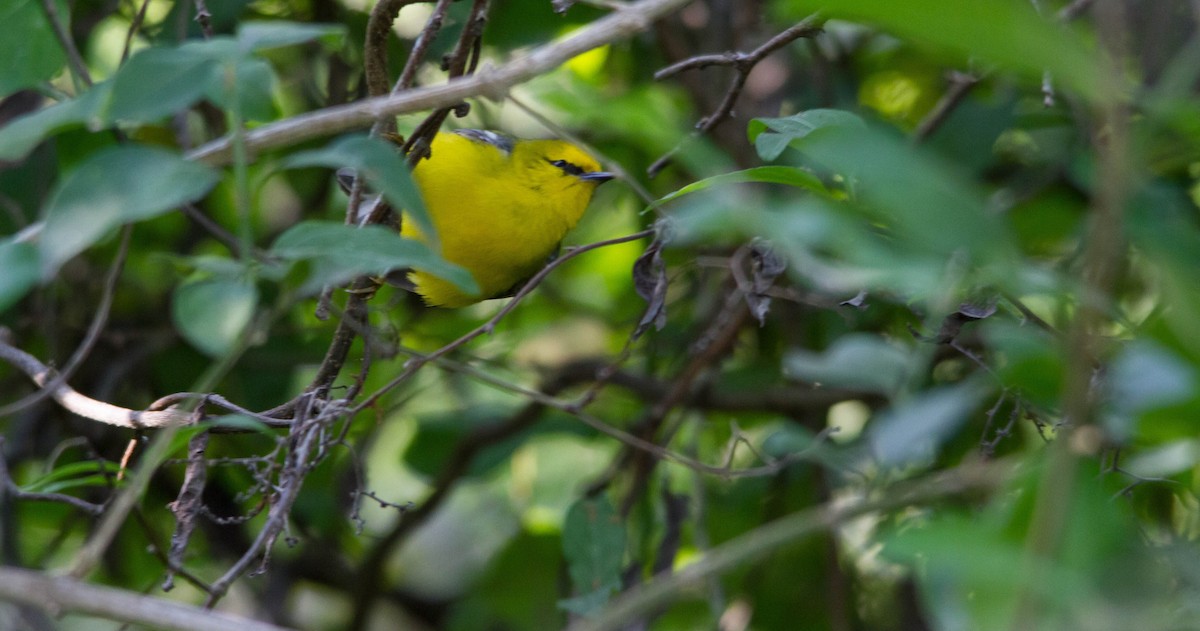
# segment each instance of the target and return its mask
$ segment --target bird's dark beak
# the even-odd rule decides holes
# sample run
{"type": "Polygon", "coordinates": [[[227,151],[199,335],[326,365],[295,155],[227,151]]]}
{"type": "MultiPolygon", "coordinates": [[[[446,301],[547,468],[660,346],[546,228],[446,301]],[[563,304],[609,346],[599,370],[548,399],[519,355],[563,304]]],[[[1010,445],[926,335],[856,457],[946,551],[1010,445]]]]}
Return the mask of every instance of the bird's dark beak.
{"type": "Polygon", "coordinates": [[[614,179],[616,177],[613,173],[605,172],[589,172],[581,174],[578,176],[581,180],[594,182],[598,184],[614,179]]]}

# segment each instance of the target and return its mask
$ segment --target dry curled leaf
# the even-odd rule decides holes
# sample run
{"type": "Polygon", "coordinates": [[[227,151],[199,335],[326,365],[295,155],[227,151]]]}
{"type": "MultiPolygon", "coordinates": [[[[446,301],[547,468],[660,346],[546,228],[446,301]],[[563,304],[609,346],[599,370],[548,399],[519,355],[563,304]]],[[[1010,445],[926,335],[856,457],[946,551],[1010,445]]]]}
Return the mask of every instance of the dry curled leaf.
{"type": "Polygon", "coordinates": [[[202,496],[207,482],[207,463],[205,456],[210,435],[208,431],[201,431],[189,439],[187,451],[188,456],[184,480],[180,487],[177,499],[167,505],[176,518],[176,527],[171,537],[168,555],[169,565],[162,589],[169,592],[174,586],[175,568],[183,567],[185,552],[199,517],[204,511],[202,496]]]}
{"type": "Polygon", "coordinates": [[[647,308],[632,336],[635,339],[639,337],[653,324],[656,330],[661,330],[666,323],[665,300],[668,283],[665,267],[661,254],[665,241],[660,233],[633,265],[632,273],[635,290],[641,298],[647,302],[647,308]]]}
{"type": "Polygon", "coordinates": [[[861,290],[853,297],[838,304],[841,306],[849,306],[861,310],[867,307],[866,299],[868,295],[865,290],[861,290]]]}
{"type": "Polygon", "coordinates": [[[995,298],[982,303],[962,303],[958,310],[946,316],[936,334],[932,336],[925,336],[910,327],[913,333],[918,339],[939,344],[948,344],[953,342],[957,337],[966,323],[974,321],[985,319],[996,313],[997,309],[995,298]]]}
{"type": "Polygon", "coordinates": [[[773,285],[778,276],[786,270],[786,260],[776,254],[767,240],[757,238],[751,245],[750,253],[751,259],[752,284],[751,292],[746,295],[747,305],[752,314],[761,326],[765,325],[765,318],[771,303],[771,298],[765,294],[773,285]]]}
{"type": "Polygon", "coordinates": [[[956,314],[966,320],[974,320],[985,319],[996,313],[997,309],[997,301],[993,298],[981,304],[963,303],[956,314]]]}

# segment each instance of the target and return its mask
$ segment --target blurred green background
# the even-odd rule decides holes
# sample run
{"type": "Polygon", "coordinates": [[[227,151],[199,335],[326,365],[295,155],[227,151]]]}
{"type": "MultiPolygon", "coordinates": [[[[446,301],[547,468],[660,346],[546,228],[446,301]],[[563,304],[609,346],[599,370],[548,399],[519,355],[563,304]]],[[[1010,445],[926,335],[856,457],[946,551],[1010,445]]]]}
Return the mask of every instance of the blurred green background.
{"type": "MultiPolygon", "coordinates": [[[[497,129],[521,137],[573,136],[626,178],[601,187],[568,248],[655,229],[656,236],[598,248],[566,261],[488,333],[390,386],[410,357],[436,351],[489,320],[504,300],[457,310],[428,309],[407,293],[385,286],[368,303],[369,351],[359,338],[330,396],[379,399],[328,427],[264,573],[238,579],[217,609],[303,629],[539,630],[601,622],[655,630],[1198,629],[1200,406],[1200,125],[1200,9],[1182,0],[762,1],[695,0],[640,33],[592,50],[493,99],[475,98],[443,127],[497,129]],[[619,618],[619,600],[709,559],[717,548],[735,559],[632,618],[619,618]],[[881,499],[894,504],[748,550],[771,523],[881,499]],[[942,492],[936,474],[995,465],[968,494],[942,492]],[[748,55],[659,78],[655,72],[697,55],[748,55]],[[595,429],[600,423],[671,451],[672,460],[595,429]],[[758,58],[750,54],[797,23],[813,28],[758,58]],[[924,489],[934,497],[904,502],[900,490],[924,489]],[[635,282],[662,290],[647,304],[635,282]]],[[[370,2],[207,0],[208,35],[192,3],[2,0],[0,103],[0,319],[9,343],[58,368],[67,365],[99,311],[108,319],[68,382],[85,395],[135,410],[217,375],[209,390],[250,410],[268,410],[305,390],[325,355],[348,294],[335,288],[331,320],[315,317],[321,285],[414,262],[394,251],[393,235],[338,232],[348,204],[332,173],[342,158],[397,175],[399,156],[344,152],[365,142],[336,135],[278,147],[214,168],[183,157],[242,124],[248,130],[364,98],[363,44],[370,2]],[[301,223],[326,245],[299,253],[284,234],[301,223]],[[79,55],[75,64],[51,26],[49,6],[79,55]],[[128,230],[127,258],[104,287],[128,230]]],[[[179,438],[89,581],[197,605],[263,529],[294,442],[242,419],[253,431],[211,435],[201,513],[171,592],[161,590],[186,454],[179,438]]],[[[96,527],[96,516],[27,493],[61,493],[101,504],[126,482],[115,474],[134,432],[80,419],[50,401],[12,406],[35,390],[23,372],[0,364],[0,429],[11,485],[0,508],[2,564],[51,571],[68,564],[96,527]]],[[[479,74],[596,23],[622,3],[492,0],[481,40],[479,74]]],[[[472,3],[452,1],[416,77],[422,87],[446,81],[439,62],[458,42],[472,3]]],[[[120,623],[0,604],[0,628],[116,629],[120,623]]],[[[386,47],[393,81],[435,8],[423,2],[401,9],[386,47]]],[[[396,119],[405,137],[426,117],[424,111],[396,119]]]]}

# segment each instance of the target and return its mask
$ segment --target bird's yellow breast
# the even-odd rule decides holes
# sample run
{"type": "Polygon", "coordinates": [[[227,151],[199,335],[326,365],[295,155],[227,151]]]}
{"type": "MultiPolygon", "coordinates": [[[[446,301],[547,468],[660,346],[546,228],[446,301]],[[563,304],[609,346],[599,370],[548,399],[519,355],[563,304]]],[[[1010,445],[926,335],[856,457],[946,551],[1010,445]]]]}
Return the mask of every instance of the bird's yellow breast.
{"type": "MultiPolygon", "coordinates": [[[[430,157],[418,164],[413,173],[437,233],[443,258],[470,271],[480,287],[480,296],[468,295],[449,282],[416,269],[410,276],[418,291],[431,306],[461,307],[487,298],[500,296],[539,270],[558,247],[565,234],[579,221],[596,186],[550,165],[553,156],[568,149],[575,160],[586,159],[590,170],[598,169],[596,162],[571,145],[558,141],[517,141],[510,154],[495,146],[453,133],[441,133],[433,140],[430,157]]],[[[402,235],[413,238],[424,239],[412,221],[402,221],[402,235]]]]}

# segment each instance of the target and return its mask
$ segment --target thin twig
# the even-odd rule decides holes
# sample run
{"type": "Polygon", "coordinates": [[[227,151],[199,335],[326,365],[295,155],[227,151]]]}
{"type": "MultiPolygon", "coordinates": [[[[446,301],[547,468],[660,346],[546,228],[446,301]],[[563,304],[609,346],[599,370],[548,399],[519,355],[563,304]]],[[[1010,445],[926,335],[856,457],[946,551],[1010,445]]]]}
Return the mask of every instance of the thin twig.
{"type": "MultiPolygon", "coordinates": [[[[185,568],[181,565],[173,565],[163,548],[156,539],[156,534],[143,510],[139,507],[135,507],[132,513],[146,536],[150,543],[149,547],[154,554],[163,564],[171,574],[181,577],[198,589],[206,593],[209,589],[208,583],[185,568]]],[[[164,592],[169,588],[164,585],[164,592]]]]}
{"type": "Polygon", "coordinates": [[[985,463],[970,463],[895,486],[878,499],[867,499],[864,495],[849,501],[840,499],[778,519],[707,550],[702,557],[689,564],[673,575],[646,583],[620,597],[593,615],[580,618],[567,627],[567,631],[614,631],[625,627],[627,623],[678,599],[691,589],[735,568],[761,560],[785,546],[816,533],[831,529],[863,515],[884,512],[974,492],[994,490],[1006,481],[1014,469],[1013,463],[1004,460],[985,463]]]}
{"type": "Polygon", "coordinates": [[[1077,492],[1079,469],[1076,465],[1082,454],[1071,446],[1073,437],[1082,435],[1081,430],[1100,431],[1086,426],[1097,421],[1101,398],[1093,387],[1096,367],[1101,360],[1112,318],[1108,314],[1115,286],[1127,264],[1128,249],[1123,232],[1127,202],[1132,192],[1133,170],[1130,162],[1131,138],[1131,110],[1123,79],[1130,58],[1127,46],[1128,25],[1123,2],[1105,2],[1096,6],[1096,27],[1101,49],[1101,106],[1092,129],[1092,145],[1097,156],[1097,178],[1090,198],[1091,211],[1082,248],[1080,278],[1082,294],[1079,307],[1067,328],[1064,346],[1066,361],[1062,399],[1063,427],[1048,451],[1047,458],[1033,501],[1033,510],[1023,552],[1023,575],[1027,577],[1015,601],[1013,628],[1028,628],[1045,616],[1044,602],[1035,586],[1043,584],[1048,577],[1045,561],[1059,557],[1068,528],[1071,499],[1077,492]]]}
{"type": "MultiPolygon", "coordinates": [[[[109,508],[89,535],[85,544],[77,551],[66,573],[79,579],[90,573],[104,556],[135,504],[142,499],[152,476],[173,448],[173,440],[182,424],[200,422],[203,412],[189,402],[182,407],[162,412],[135,413],[140,419],[152,415],[166,415],[170,411],[174,416],[185,415],[181,422],[176,417],[174,424],[162,427],[161,431],[156,432],[129,482],[117,492],[109,508]]],[[[238,360],[248,349],[251,341],[261,335],[260,326],[268,320],[264,318],[259,321],[259,325],[247,327],[233,347],[211,364],[193,384],[195,390],[209,391],[233,369],[238,360]]],[[[105,403],[101,405],[128,413],[129,411],[105,403]]]]}
{"type": "MultiPolygon", "coordinates": [[[[114,405],[88,397],[63,384],[52,390],[50,396],[63,408],[84,418],[128,429],[157,429],[191,424],[195,419],[192,414],[178,407],[179,403],[194,400],[212,403],[237,413],[245,415],[274,427],[288,427],[292,422],[278,415],[257,413],[238,406],[217,395],[198,393],[178,393],[164,397],[145,410],[135,410],[114,405]]],[[[22,371],[45,390],[54,376],[54,371],[28,353],[9,344],[4,337],[5,330],[0,329],[0,358],[22,371]]]]}
{"type": "MultiPolygon", "coordinates": [[[[468,375],[484,383],[519,394],[542,406],[559,410],[575,416],[590,427],[621,442],[630,448],[646,453],[659,459],[673,462],[703,474],[718,476],[725,479],[770,476],[804,458],[809,454],[792,454],[788,457],[762,466],[740,469],[731,468],[728,463],[709,465],[689,456],[675,452],[635,435],[616,428],[598,417],[579,410],[574,402],[563,400],[540,391],[509,382],[471,366],[443,358],[435,359],[441,367],[468,375]]],[[[436,361],[429,356],[410,349],[403,349],[407,354],[425,361],[436,361]]],[[[677,388],[664,388],[667,396],[673,396],[677,388]]]]}
{"type": "MultiPolygon", "coordinates": [[[[712,411],[766,413],[795,417],[825,410],[836,403],[851,400],[874,402],[880,395],[860,391],[825,387],[815,388],[807,386],[773,386],[760,389],[732,388],[717,389],[707,385],[690,389],[679,405],[700,410],[712,411]]],[[[643,374],[615,369],[606,371],[612,364],[601,358],[577,360],[558,367],[552,373],[549,383],[585,384],[602,380],[644,402],[655,403],[662,401],[671,390],[674,383],[643,374]]],[[[500,389],[524,396],[535,397],[545,405],[570,414],[577,414],[584,408],[579,399],[543,398],[550,395],[543,389],[533,389],[502,379],[468,364],[441,357],[432,361],[440,368],[472,377],[500,389]]],[[[411,356],[425,356],[418,351],[402,346],[398,351],[411,356]]]]}
{"type": "Polygon", "coordinates": [[[1061,9],[1056,16],[1060,21],[1066,22],[1074,20],[1080,16],[1094,4],[1095,0],[1075,0],[1061,9]]]}
{"type": "MultiPolygon", "coordinates": [[[[473,74],[477,62],[484,29],[490,4],[489,0],[474,0],[465,25],[453,50],[443,61],[443,68],[451,80],[473,74]]],[[[428,149],[434,137],[450,113],[454,110],[459,117],[466,116],[466,102],[460,102],[434,110],[418,125],[403,146],[403,151],[408,157],[409,166],[415,166],[417,162],[428,156],[428,149]]]]}
{"type": "MultiPolygon", "coordinates": [[[[687,395],[697,381],[732,350],[738,333],[749,319],[749,309],[745,306],[743,293],[736,289],[728,294],[702,335],[693,346],[693,355],[686,366],[673,381],[669,390],[651,409],[633,424],[634,430],[639,437],[651,439],[659,434],[669,414],[687,395]]],[[[620,454],[618,460],[631,459],[633,479],[621,507],[621,514],[628,514],[646,489],[657,461],[653,456],[659,455],[643,448],[639,454],[620,454]]],[[[680,425],[676,424],[664,430],[652,444],[668,445],[680,425]]]]}
{"type": "Polygon", "coordinates": [[[194,221],[220,243],[230,250],[235,258],[242,259],[249,253],[242,252],[242,245],[238,238],[205,214],[194,203],[184,203],[180,207],[187,216],[194,221]]]}
{"type": "Polygon", "coordinates": [[[232,628],[241,631],[288,631],[282,627],[248,618],[203,609],[189,605],[135,593],[128,590],[90,584],[64,576],[51,576],[31,570],[5,566],[0,568],[0,600],[21,603],[42,609],[54,615],[60,615],[66,612],[95,616],[115,621],[144,625],[148,628],[169,629],[180,631],[227,631],[232,628]]]}
{"type": "Polygon", "coordinates": [[[1057,338],[1062,339],[1062,333],[1049,323],[1035,313],[1016,296],[1006,292],[1002,292],[1001,295],[1004,299],[1014,306],[1027,321],[1057,338]]]}
{"type": "Polygon", "coordinates": [[[355,414],[373,405],[384,395],[408,379],[424,365],[457,349],[478,337],[491,333],[499,322],[516,308],[519,303],[557,267],[582,254],[599,248],[638,240],[653,235],[654,230],[645,230],[633,234],[606,240],[571,249],[547,265],[530,279],[509,301],[505,306],[486,322],[446,345],[424,356],[407,361],[401,373],[354,407],[350,413],[355,414]]]}
{"type": "Polygon", "coordinates": [[[629,3],[619,0],[555,0],[553,3],[557,12],[562,13],[569,9],[569,5],[580,4],[591,6],[602,9],[618,11],[623,10],[629,6],[629,3]],[[562,10],[559,10],[558,6],[562,6],[562,10]]]}
{"type": "Polygon", "coordinates": [[[0,407],[0,418],[14,414],[49,397],[70,378],[90,353],[107,323],[117,283],[124,266],[131,242],[132,224],[128,224],[122,228],[121,239],[116,256],[108,271],[98,306],[83,340],[74,352],[63,369],[37,391],[19,400],[0,407]]]}
{"type": "MultiPolygon", "coordinates": [[[[412,510],[404,510],[389,531],[377,540],[360,565],[355,581],[353,611],[350,623],[346,627],[348,631],[356,631],[365,627],[382,582],[381,577],[387,561],[398,545],[420,525],[428,520],[451,494],[457,482],[468,472],[470,464],[483,449],[515,435],[529,427],[539,419],[544,408],[540,403],[532,402],[502,422],[476,427],[458,442],[446,460],[432,485],[432,489],[421,504],[412,510]]],[[[545,390],[554,393],[566,385],[546,383],[545,390]]]]}
{"type": "Polygon", "coordinates": [[[949,117],[952,112],[965,98],[971,90],[980,81],[977,76],[969,73],[953,72],[950,77],[950,87],[930,112],[920,122],[912,137],[912,142],[918,144],[924,141],[938,129],[949,117]]]}
{"type": "Polygon", "coordinates": [[[57,7],[54,0],[42,0],[42,6],[55,35],[63,49],[74,74],[89,87],[94,83],[82,57],[71,36],[58,13],[57,7]]]}
{"type": "Polygon", "coordinates": [[[290,448],[287,452],[284,464],[279,473],[266,523],[259,532],[252,545],[235,564],[211,586],[206,606],[210,608],[226,593],[234,581],[249,569],[250,565],[262,555],[261,563],[265,566],[270,550],[278,535],[284,528],[307,473],[317,455],[319,440],[332,417],[327,412],[317,410],[318,400],[310,395],[297,409],[296,421],[292,426],[289,438],[290,448]]]}
{"type": "Polygon", "coordinates": [[[814,14],[774,36],[759,47],[749,53],[731,52],[720,54],[696,56],[669,66],[656,72],[654,76],[654,80],[662,80],[686,70],[701,69],[714,65],[722,65],[733,66],[741,72],[748,73],[760,61],[781,48],[800,38],[813,36],[822,32],[823,21],[818,15],[814,14]]]}
{"type": "MultiPolygon", "coordinates": [[[[778,50],[800,38],[811,37],[823,32],[824,19],[817,12],[777,34],[751,52],[731,52],[696,56],[671,65],[656,72],[654,76],[655,80],[663,80],[684,71],[703,69],[715,65],[732,67],[735,73],[718,106],[709,114],[697,122],[695,135],[709,132],[732,115],[734,106],[741,94],[750,74],[761,61],[778,50]]],[[[646,171],[652,178],[668,165],[677,150],[672,150],[655,161],[646,171]]]]}
{"type": "Polygon", "coordinates": [[[146,12],[151,0],[143,0],[142,4],[132,20],[127,32],[120,59],[122,64],[127,60],[131,50],[132,40],[135,34],[140,28],[145,18],[146,12]]]}
{"type": "Polygon", "coordinates": [[[211,21],[212,14],[207,8],[205,0],[194,0],[194,4],[196,8],[196,15],[194,19],[200,26],[202,35],[205,40],[212,40],[214,33],[212,26],[211,21]]]}
{"type": "MultiPolygon", "coordinates": [[[[365,277],[355,281],[337,330],[316,377],[306,392],[325,392],[340,372],[355,337],[367,329],[366,301],[373,295],[378,283],[365,277]]],[[[384,0],[373,9],[367,32],[365,58],[366,72],[370,92],[374,97],[387,93],[387,66],[386,43],[395,17],[408,0],[384,0]]],[[[395,95],[410,87],[417,67],[442,24],[447,2],[441,0],[414,45],[407,64],[391,94],[395,95]]],[[[392,212],[382,195],[377,197],[367,214],[365,221],[360,221],[360,200],[363,192],[361,178],[355,178],[350,192],[346,216],[349,225],[382,223],[392,212]]],[[[472,27],[480,17],[477,13],[482,5],[485,12],[487,3],[477,0],[471,12],[472,19],[461,35],[456,51],[471,49],[463,43],[472,37],[477,39],[482,27],[476,33],[472,27]]],[[[372,125],[370,135],[377,136],[395,130],[395,115],[380,115],[372,125]]],[[[318,317],[329,312],[331,305],[331,292],[324,291],[318,306],[318,317]]],[[[436,130],[422,132],[420,127],[408,140],[431,139],[436,130]]],[[[464,58],[451,71],[451,77],[467,66],[464,58]]],[[[291,402],[272,411],[286,414],[291,402]]],[[[410,165],[422,156],[420,151],[410,156],[410,165]]],[[[412,144],[405,144],[403,151],[408,152],[412,144]]],[[[444,119],[443,114],[437,121],[438,127],[444,119]]],[[[436,111],[430,118],[438,116],[436,111]]]]}
{"type": "Polygon", "coordinates": [[[397,94],[405,90],[412,88],[420,65],[425,59],[427,51],[440,31],[452,0],[438,0],[424,28],[414,41],[411,51],[396,83],[391,90],[391,94],[397,94]]]}
{"type": "Polygon", "coordinates": [[[31,501],[47,501],[67,504],[91,515],[98,515],[103,513],[108,503],[96,504],[68,495],[57,493],[28,492],[22,489],[12,480],[7,467],[7,460],[3,453],[4,441],[4,436],[0,435],[0,496],[7,494],[16,499],[31,501]]]}

